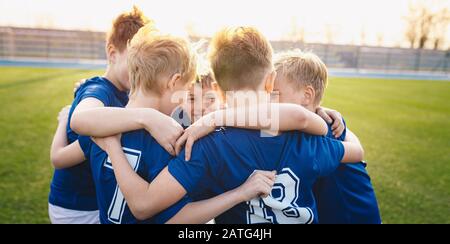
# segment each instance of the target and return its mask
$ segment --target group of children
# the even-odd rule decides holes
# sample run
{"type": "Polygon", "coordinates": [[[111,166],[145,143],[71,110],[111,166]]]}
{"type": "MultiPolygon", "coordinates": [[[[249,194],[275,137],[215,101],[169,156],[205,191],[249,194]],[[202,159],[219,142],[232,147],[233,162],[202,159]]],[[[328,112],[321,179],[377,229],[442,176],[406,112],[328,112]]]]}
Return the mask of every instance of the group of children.
{"type": "Polygon", "coordinates": [[[304,223],[381,223],[376,197],[363,161],[364,152],[358,139],[347,127],[339,113],[319,107],[327,82],[327,68],[315,54],[296,51],[282,53],[274,61],[271,44],[257,29],[250,27],[225,28],[214,35],[209,44],[208,57],[210,71],[203,74],[198,73],[198,55],[188,40],[159,32],[153,23],[136,7],[130,12],[124,13],[115,19],[107,38],[108,67],[104,76],[89,79],[76,90],[73,104],[60,112],[58,127],[51,148],[51,161],[55,168],[49,195],[49,215],[52,223],[108,224],[163,223],[206,223],[213,219],[219,224],[244,224],[267,223],[293,224],[304,223]],[[261,114],[267,115],[267,121],[261,121],[261,114]]]}

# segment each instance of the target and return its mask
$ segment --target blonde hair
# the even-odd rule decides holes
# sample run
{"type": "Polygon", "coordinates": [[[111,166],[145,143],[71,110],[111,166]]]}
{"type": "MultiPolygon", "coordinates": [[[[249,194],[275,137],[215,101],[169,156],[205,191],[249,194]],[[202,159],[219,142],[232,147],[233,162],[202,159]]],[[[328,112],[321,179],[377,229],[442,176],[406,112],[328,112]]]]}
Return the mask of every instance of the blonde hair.
{"type": "Polygon", "coordinates": [[[150,25],[143,26],[131,41],[128,48],[128,65],[131,88],[131,95],[138,89],[142,89],[147,92],[154,92],[158,94],[162,94],[163,88],[160,79],[164,76],[171,76],[177,73],[181,74],[181,81],[185,84],[194,80],[196,75],[196,56],[191,47],[189,42],[182,38],[162,34],[157,31],[150,25]]]}
{"type": "Polygon", "coordinates": [[[323,97],[324,91],[327,85],[328,75],[327,67],[318,56],[311,52],[303,52],[299,50],[294,50],[278,54],[275,63],[275,70],[276,68],[278,78],[284,78],[288,80],[288,82],[294,83],[296,89],[300,89],[309,85],[313,87],[316,95],[314,103],[319,104],[323,97]]]}
{"type": "Polygon", "coordinates": [[[216,33],[211,42],[208,56],[215,79],[219,84],[223,90],[235,90],[245,88],[255,89],[260,83],[264,77],[268,69],[272,68],[272,48],[269,42],[256,28],[250,27],[236,27],[234,28],[226,28],[216,33]]]}
{"type": "Polygon", "coordinates": [[[114,19],[111,30],[107,33],[106,41],[107,45],[112,45],[120,52],[124,51],[127,46],[128,40],[129,42],[142,26],[149,24],[153,24],[153,21],[147,18],[143,13],[137,6],[133,6],[132,11],[128,12],[124,12],[114,19]]]}

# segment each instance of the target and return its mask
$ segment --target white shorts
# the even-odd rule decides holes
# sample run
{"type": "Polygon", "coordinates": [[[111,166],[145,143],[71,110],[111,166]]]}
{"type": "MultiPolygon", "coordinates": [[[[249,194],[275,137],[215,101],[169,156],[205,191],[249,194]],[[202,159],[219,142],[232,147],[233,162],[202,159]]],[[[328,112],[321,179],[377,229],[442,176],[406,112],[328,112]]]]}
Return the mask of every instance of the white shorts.
{"type": "Polygon", "coordinates": [[[99,215],[99,210],[93,211],[79,211],[75,210],[67,209],[50,204],[48,205],[49,217],[52,224],[100,224],[99,215]]]}

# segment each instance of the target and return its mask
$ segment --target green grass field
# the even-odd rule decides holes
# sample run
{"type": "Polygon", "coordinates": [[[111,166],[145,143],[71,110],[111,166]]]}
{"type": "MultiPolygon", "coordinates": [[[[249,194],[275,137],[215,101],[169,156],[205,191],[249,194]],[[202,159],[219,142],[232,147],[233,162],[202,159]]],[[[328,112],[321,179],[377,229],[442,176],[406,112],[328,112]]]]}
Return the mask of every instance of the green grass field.
{"type": "MultiPolygon", "coordinates": [[[[333,78],[326,93],[324,105],[337,109],[345,116],[349,126],[360,138],[365,147],[368,168],[378,197],[384,223],[450,223],[450,82],[365,79],[353,79],[333,78]]],[[[0,223],[49,223],[47,215],[47,199],[52,170],[49,160],[49,149],[53,133],[57,125],[56,116],[61,107],[71,103],[73,83],[79,79],[101,74],[101,71],[24,68],[0,68],[0,223]]]]}

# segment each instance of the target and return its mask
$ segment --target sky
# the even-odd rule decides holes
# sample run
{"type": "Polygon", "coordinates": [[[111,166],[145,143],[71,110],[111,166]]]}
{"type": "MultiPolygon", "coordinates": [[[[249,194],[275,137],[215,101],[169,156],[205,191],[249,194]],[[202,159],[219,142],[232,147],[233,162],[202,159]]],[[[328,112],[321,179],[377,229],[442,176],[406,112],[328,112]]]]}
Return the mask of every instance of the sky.
{"type": "MultiPolygon", "coordinates": [[[[408,12],[409,3],[421,2],[430,5],[450,8],[450,0],[270,0],[162,0],[147,0],[143,1],[117,0],[112,1],[108,0],[42,0],[38,1],[30,0],[0,0],[0,25],[31,27],[42,27],[105,31],[109,29],[112,19],[123,11],[128,10],[135,4],[141,8],[147,16],[153,19],[161,30],[179,35],[185,35],[188,30],[202,36],[210,36],[221,27],[229,25],[251,25],[257,27],[268,37],[273,40],[287,39],[293,29],[304,32],[305,42],[331,42],[341,44],[357,44],[395,46],[407,46],[404,36],[406,23],[404,19],[408,12]]],[[[447,30],[446,46],[450,48],[450,30],[447,30]]]]}

